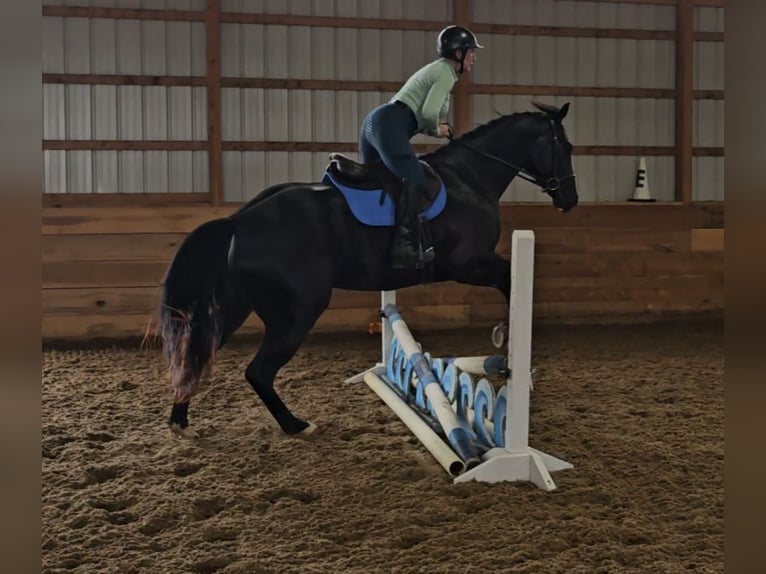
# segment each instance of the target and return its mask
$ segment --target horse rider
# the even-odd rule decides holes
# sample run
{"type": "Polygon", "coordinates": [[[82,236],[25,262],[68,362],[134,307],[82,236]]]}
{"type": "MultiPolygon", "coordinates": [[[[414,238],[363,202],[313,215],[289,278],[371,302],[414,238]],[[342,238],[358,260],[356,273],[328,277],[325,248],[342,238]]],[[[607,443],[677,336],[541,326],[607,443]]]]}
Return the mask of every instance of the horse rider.
{"type": "Polygon", "coordinates": [[[418,226],[417,215],[424,207],[426,177],[425,173],[411,147],[410,140],[417,132],[440,138],[450,137],[453,129],[446,121],[452,88],[463,72],[470,72],[476,59],[475,50],[480,47],[474,34],[465,27],[452,25],[443,29],[437,37],[437,59],[427,64],[412,74],[390,101],[370,111],[361,125],[359,147],[360,161],[365,164],[380,161],[402,182],[400,198],[396,207],[396,231],[391,250],[391,263],[393,268],[419,267],[434,260],[435,252],[432,245],[424,245],[422,254],[418,249],[418,226]]]}

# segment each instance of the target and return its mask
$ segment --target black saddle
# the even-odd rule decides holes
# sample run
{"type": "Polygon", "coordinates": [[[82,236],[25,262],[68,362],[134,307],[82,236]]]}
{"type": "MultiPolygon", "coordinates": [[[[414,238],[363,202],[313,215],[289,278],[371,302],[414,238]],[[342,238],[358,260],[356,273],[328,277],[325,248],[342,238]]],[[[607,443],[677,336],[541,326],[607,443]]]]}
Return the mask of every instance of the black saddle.
{"type": "MultiPolygon", "coordinates": [[[[368,164],[361,164],[339,153],[331,153],[329,157],[330,161],[327,170],[333,178],[340,183],[356,189],[382,190],[391,197],[394,202],[398,202],[401,192],[401,181],[389,171],[381,160],[368,164]]],[[[426,175],[426,186],[424,190],[428,206],[436,198],[441,188],[442,182],[435,170],[426,162],[419,160],[426,175]]]]}

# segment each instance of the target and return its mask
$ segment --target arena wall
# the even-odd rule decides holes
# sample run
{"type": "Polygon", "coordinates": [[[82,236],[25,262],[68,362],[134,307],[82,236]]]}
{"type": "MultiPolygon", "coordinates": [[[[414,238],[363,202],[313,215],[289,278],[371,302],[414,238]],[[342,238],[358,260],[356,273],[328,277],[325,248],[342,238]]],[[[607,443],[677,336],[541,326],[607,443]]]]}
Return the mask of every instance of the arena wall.
{"type": "MultiPolygon", "coordinates": [[[[513,182],[503,197],[504,237],[497,250],[507,252],[511,227],[535,229],[538,240],[535,313],[540,321],[651,320],[683,313],[720,313],[723,308],[723,0],[516,0],[293,0],[289,2],[222,0],[49,0],[43,8],[43,279],[42,283],[43,335],[47,339],[140,336],[166,266],[183,235],[207,219],[228,213],[269,185],[289,180],[315,181],[323,171],[329,151],[342,151],[355,158],[357,128],[367,110],[390,97],[409,74],[433,57],[434,34],[451,21],[470,25],[485,46],[471,79],[455,87],[450,119],[461,133],[499,113],[529,110],[531,98],[557,104],[572,102],[566,130],[573,143],[581,205],[564,217],[547,204],[548,198],[524,182],[513,182]],[[653,205],[629,203],[640,157],[646,158],[653,205]]],[[[501,296],[491,290],[448,284],[406,289],[400,297],[413,327],[439,328],[489,324],[503,316],[501,296]]],[[[377,294],[337,292],[316,330],[362,330],[376,318],[377,294]]],[[[418,151],[433,149],[439,141],[419,135],[413,140],[418,151]]],[[[257,331],[261,324],[254,318],[243,331],[257,331]]]]}

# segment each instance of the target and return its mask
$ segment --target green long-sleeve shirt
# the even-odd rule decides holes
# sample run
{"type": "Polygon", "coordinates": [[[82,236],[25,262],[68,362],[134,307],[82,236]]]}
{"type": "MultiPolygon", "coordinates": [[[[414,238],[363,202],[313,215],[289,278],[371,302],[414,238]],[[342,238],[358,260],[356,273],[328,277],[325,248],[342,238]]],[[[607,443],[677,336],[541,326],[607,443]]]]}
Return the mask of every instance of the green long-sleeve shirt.
{"type": "Polygon", "coordinates": [[[438,134],[438,126],[441,120],[445,120],[449,109],[451,89],[458,80],[458,76],[453,66],[445,58],[440,58],[421,68],[410,77],[390,101],[400,100],[412,110],[417,120],[418,130],[434,136],[438,134]]]}

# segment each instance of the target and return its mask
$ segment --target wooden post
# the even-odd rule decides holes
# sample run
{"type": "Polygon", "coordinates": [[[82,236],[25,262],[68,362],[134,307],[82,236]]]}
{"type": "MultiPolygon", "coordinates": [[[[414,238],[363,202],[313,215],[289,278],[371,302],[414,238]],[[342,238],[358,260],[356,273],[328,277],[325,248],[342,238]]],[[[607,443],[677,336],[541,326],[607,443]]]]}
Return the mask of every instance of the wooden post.
{"type": "Polygon", "coordinates": [[[222,147],[221,90],[221,9],[220,0],[208,0],[206,14],[206,52],[207,120],[209,179],[209,192],[213,206],[220,206],[223,202],[222,147]]]}
{"type": "MultiPolygon", "coordinates": [[[[463,74],[455,86],[453,92],[454,114],[455,129],[456,135],[460,135],[471,129],[470,97],[469,88],[470,78],[468,74],[463,74]]],[[[469,0],[454,0],[453,5],[453,19],[455,24],[465,26],[470,28],[470,7],[469,0]]]]}
{"type": "Polygon", "coordinates": [[[679,0],[677,7],[676,73],[676,143],[675,180],[676,184],[675,195],[676,200],[689,204],[692,200],[693,171],[692,167],[693,145],[693,75],[694,53],[694,0],[679,0]]]}

